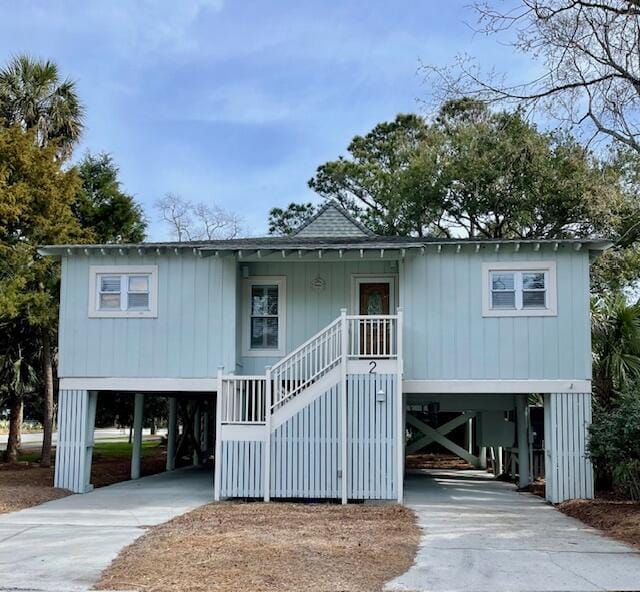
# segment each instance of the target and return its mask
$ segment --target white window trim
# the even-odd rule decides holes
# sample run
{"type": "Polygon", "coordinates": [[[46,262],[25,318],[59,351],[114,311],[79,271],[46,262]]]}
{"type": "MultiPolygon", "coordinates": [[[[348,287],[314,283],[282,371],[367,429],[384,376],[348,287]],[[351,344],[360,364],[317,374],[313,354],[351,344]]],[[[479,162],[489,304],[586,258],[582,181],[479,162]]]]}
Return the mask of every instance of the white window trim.
{"type": "Polygon", "coordinates": [[[482,317],[524,317],[557,316],[557,296],[556,261],[504,261],[502,262],[487,262],[482,264],[482,317]],[[545,272],[547,282],[546,291],[547,307],[543,308],[499,309],[491,309],[491,273],[495,271],[510,271],[514,272],[539,271],[545,272]]]}
{"type": "Polygon", "coordinates": [[[393,315],[397,314],[397,292],[396,288],[398,275],[389,273],[376,275],[368,274],[361,274],[355,273],[351,275],[351,314],[355,315],[359,315],[360,293],[360,288],[361,284],[372,283],[388,283],[390,287],[390,310],[389,314],[393,315]]]}
{"type": "Polygon", "coordinates": [[[118,265],[114,266],[90,266],[89,271],[89,290],[88,313],[89,318],[157,318],[158,275],[158,267],[155,265],[118,265]],[[149,275],[149,310],[100,310],[98,300],[99,293],[98,286],[98,277],[101,275],[141,275],[139,274],[149,275]]]}
{"type": "Polygon", "coordinates": [[[280,357],[285,355],[286,351],[286,276],[255,276],[243,279],[242,294],[242,333],[243,355],[247,357],[280,357]],[[271,349],[262,348],[258,349],[252,349],[250,345],[251,315],[251,287],[254,285],[278,285],[278,347],[271,349]]]}

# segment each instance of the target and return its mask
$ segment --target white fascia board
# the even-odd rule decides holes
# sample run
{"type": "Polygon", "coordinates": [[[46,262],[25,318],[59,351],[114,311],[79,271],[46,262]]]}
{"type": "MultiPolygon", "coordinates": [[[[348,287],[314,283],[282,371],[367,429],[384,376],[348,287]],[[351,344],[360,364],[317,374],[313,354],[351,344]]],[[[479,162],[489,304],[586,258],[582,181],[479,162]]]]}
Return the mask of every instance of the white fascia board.
{"type": "Polygon", "coordinates": [[[261,423],[257,424],[222,424],[220,427],[220,439],[223,441],[265,441],[267,434],[265,424],[261,423]]]}
{"type": "Polygon", "coordinates": [[[450,393],[505,394],[528,393],[592,393],[591,381],[582,379],[561,379],[557,380],[403,380],[403,393],[430,393],[445,394],[450,393]]]}
{"type": "Polygon", "coordinates": [[[136,377],[69,377],[60,379],[59,389],[70,390],[93,390],[116,391],[153,392],[176,392],[181,391],[204,392],[218,391],[218,378],[158,378],[136,377]]]}

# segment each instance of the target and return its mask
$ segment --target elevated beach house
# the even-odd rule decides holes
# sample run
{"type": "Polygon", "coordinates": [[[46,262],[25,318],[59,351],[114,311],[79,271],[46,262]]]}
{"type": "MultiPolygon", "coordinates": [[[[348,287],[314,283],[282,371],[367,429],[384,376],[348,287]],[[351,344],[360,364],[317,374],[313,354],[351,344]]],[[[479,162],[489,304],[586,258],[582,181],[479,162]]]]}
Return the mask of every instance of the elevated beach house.
{"type": "Polygon", "coordinates": [[[531,432],[527,396],[538,393],[544,399],[544,450],[548,500],[593,497],[592,468],[586,454],[586,437],[591,411],[591,360],[589,303],[589,262],[610,244],[597,240],[447,240],[375,235],[335,203],[328,203],[291,236],[201,242],[47,246],[40,253],[62,260],[59,350],[60,386],[55,484],[79,493],[89,490],[96,400],[117,392],[135,395],[135,429],[132,476],[139,476],[143,397],[167,396],[169,412],[168,469],[174,468],[176,449],[176,409],[182,398],[199,402],[192,434],[213,462],[212,496],[220,498],[309,498],[402,500],[405,455],[434,441],[475,465],[483,466],[487,449],[510,448],[521,485],[529,483],[531,432]],[[471,441],[464,447],[447,437],[454,427],[469,424],[471,441]],[[407,447],[407,426],[415,436],[407,447]]]}

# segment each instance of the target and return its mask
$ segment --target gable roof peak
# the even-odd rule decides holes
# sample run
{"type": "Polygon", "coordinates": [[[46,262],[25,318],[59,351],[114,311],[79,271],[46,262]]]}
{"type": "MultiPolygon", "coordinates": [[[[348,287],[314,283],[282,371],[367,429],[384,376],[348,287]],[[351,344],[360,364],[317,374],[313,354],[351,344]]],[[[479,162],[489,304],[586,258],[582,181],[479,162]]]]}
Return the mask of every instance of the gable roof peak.
{"type": "Polygon", "coordinates": [[[302,237],[325,237],[329,238],[352,237],[366,237],[375,236],[375,233],[365,226],[354,217],[340,204],[335,199],[331,199],[324,203],[314,215],[310,217],[298,228],[293,232],[291,236],[302,237]]]}

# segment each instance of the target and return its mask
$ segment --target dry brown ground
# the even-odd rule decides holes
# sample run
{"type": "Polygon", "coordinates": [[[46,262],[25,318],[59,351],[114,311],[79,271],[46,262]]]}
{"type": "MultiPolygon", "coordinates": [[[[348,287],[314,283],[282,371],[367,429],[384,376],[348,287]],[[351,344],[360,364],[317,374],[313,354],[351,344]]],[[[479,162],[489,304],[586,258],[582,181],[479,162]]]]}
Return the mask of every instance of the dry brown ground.
{"type": "Polygon", "coordinates": [[[228,503],[208,505],[154,528],[123,551],[103,574],[96,589],[105,590],[123,589],[150,592],[311,592],[371,592],[381,590],[384,582],[406,571],[413,563],[420,535],[413,512],[399,505],[347,505],[276,503],[228,503]]]}
{"type": "Polygon", "coordinates": [[[640,502],[636,502],[602,499],[593,500],[573,500],[559,504],[559,509],[566,514],[580,520],[588,525],[601,530],[607,535],[640,548],[640,502]]]}
{"type": "Polygon", "coordinates": [[[0,514],[10,512],[37,505],[51,500],[60,498],[70,494],[67,490],[57,489],[52,486],[53,476],[53,469],[47,469],[31,464],[25,463],[21,464],[9,465],[4,464],[0,465],[0,514]]]}
{"type": "MultiPolygon", "coordinates": [[[[53,487],[53,468],[46,469],[41,467],[36,463],[18,463],[16,464],[0,464],[0,514],[19,510],[70,495],[69,491],[53,487]]],[[[92,470],[92,482],[96,488],[130,479],[130,460],[126,458],[107,458],[99,456],[94,459],[92,470]]],[[[142,458],[141,465],[141,472],[143,476],[157,473],[165,470],[165,458],[160,447],[142,458]]]]}

